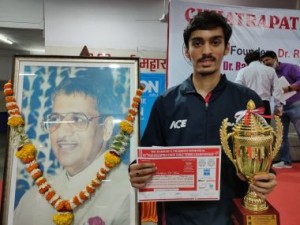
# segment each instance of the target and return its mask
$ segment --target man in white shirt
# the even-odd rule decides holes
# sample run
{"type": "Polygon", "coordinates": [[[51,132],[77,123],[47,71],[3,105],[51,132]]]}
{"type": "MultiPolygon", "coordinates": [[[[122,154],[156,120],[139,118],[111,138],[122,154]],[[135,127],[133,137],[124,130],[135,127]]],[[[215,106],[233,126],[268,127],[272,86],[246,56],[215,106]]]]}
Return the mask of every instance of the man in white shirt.
{"type": "Polygon", "coordinates": [[[272,96],[273,96],[275,104],[274,114],[279,115],[282,113],[282,104],[285,104],[285,101],[283,97],[283,92],[279,84],[278,78],[276,73],[274,69],[264,65],[260,61],[260,53],[257,51],[252,51],[247,53],[244,59],[247,65],[247,66],[238,71],[238,73],[235,82],[241,84],[250,88],[256,92],[262,99],[264,104],[265,109],[264,114],[269,125],[271,121],[271,114],[272,114],[271,110],[270,103],[272,96]]]}

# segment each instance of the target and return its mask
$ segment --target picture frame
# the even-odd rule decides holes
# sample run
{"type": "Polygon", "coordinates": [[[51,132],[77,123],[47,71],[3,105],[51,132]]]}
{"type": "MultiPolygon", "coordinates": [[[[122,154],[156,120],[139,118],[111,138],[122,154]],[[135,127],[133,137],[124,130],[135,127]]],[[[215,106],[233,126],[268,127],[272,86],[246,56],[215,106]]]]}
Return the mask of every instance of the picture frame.
{"type": "MultiPolygon", "coordinates": [[[[112,137],[119,132],[119,123],[126,117],[139,82],[139,59],[132,57],[100,57],[20,55],[15,57],[12,81],[14,94],[22,116],[24,118],[26,135],[37,148],[37,154],[36,159],[43,174],[49,181],[50,185],[63,193],[68,200],[82,189],[85,178],[90,181],[96,175],[97,169],[91,169],[93,165],[99,166],[97,161],[101,156],[80,161],[89,154],[88,145],[94,150],[101,138],[91,138],[96,132],[92,132],[84,138],[83,134],[94,127],[103,126],[98,130],[105,141],[106,149],[110,147],[112,137]],[[68,121],[69,117],[73,118],[77,111],[95,112],[96,104],[100,104],[99,115],[99,123],[94,124],[93,119],[88,118],[87,127],[85,131],[77,131],[78,127],[68,124],[61,123],[56,130],[45,130],[45,126],[57,121],[59,117],[61,122],[68,121]],[[70,84],[71,92],[64,90],[59,92],[59,87],[64,86],[66,82],[72,82],[77,79],[78,85],[87,84],[87,94],[81,93],[74,84],[70,84]],[[103,133],[108,133],[106,123],[107,119],[112,117],[113,128],[108,139],[103,133]],[[79,157],[73,161],[80,163],[67,162],[63,160],[62,152],[70,155],[66,159],[76,156],[78,150],[79,157]],[[96,97],[89,97],[90,90],[97,90],[96,97]],[[53,134],[63,127],[61,137],[53,134]],[[89,111],[85,111],[85,101],[89,102],[89,111]],[[86,164],[86,168],[78,169],[77,173],[75,168],[86,164]],[[72,105],[72,100],[77,101],[79,98],[83,101],[72,105]],[[65,93],[70,96],[58,101],[65,93]],[[76,133],[77,137],[69,138],[76,133]],[[72,130],[68,135],[66,130],[72,130]],[[84,151],[80,147],[84,145],[84,151]]],[[[87,202],[79,206],[73,211],[74,217],[73,224],[108,224],[116,222],[117,218],[126,219],[116,224],[126,224],[135,225],[140,224],[138,205],[136,202],[135,191],[130,185],[127,169],[130,163],[136,156],[136,150],[139,140],[139,121],[137,117],[134,126],[134,131],[130,139],[128,148],[122,156],[120,165],[113,169],[101,185],[87,202]]],[[[16,146],[16,137],[9,131],[8,146],[4,174],[4,181],[1,212],[2,225],[32,224],[51,224],[49,220],[55,210],[43,196],[39,194],[33,179],[26,171],[25,165],[15,156],[18,146],[16,146]]]]}

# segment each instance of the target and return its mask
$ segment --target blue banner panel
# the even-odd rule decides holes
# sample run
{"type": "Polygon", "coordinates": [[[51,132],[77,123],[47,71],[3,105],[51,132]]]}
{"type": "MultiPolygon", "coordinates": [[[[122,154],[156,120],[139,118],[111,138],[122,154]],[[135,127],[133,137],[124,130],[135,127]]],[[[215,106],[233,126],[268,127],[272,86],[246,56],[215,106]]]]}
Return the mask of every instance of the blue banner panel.
{"type": "Polygon", "coordinates": [[[140,137],[142,137],[148,121],[152,107],[153,104],[157,97],[165,90],[166,86],[166,77],[165,73],[140,73],[140,77],[141,77],[140,83],[144,85],[145,86],[145,90],[142,96],[142,98],[140,106],[140,137]]]}

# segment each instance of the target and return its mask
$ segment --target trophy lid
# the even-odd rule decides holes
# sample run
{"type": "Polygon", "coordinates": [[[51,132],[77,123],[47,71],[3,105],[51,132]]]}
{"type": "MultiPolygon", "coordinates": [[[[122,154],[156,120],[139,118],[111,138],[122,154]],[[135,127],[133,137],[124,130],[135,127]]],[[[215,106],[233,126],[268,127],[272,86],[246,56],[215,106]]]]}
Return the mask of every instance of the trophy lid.
{"type": "Polygon", "coordinates": [[[243,138],[243,139],[247,137],[255,137],[257,141],[258,140],[257,138],[265,136],[272,136],[272,128],[260,114],[262,112],[261,108],[257,109],[255,104],[253,100],[249,100],[247,104],[247,109],[248,110],[244,111],[244,114],[234,126],[233,128],[234,136],[239,139],[239,137],[243,138]]]}

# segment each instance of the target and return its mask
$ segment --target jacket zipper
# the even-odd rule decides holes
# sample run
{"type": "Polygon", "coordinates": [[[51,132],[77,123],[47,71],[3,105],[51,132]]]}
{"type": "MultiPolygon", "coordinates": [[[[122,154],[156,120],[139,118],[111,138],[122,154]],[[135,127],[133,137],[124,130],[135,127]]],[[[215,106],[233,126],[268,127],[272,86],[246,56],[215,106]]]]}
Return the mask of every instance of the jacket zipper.
{"type": "Polygon", "coordinates": [[[212,94],[211,92],[209,93],[208,93],[204,99],[205,103],[205,108],[207,111],[209,103],[209,102],[211,98],[212,94]]]}
{"type": "MultiPolygon", "coordinates": [[[[205,103],[205,118],[206,116],[205,121],[205,125],[207,131],[208,122],[207,121],[208,113],[208,109],[210,98],[211,100],[212,93],[210,93],[212,92],[208,93],[204,99],[205,103]]],[[[207,142],[207,135],[208,135],[206,131],[205,133],[205,142],[207,142]]]]}

